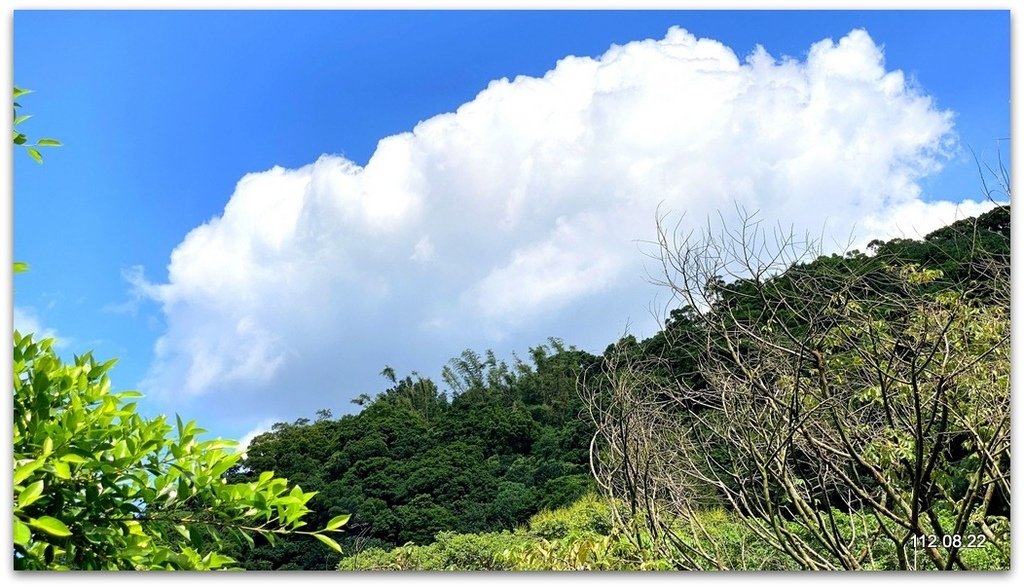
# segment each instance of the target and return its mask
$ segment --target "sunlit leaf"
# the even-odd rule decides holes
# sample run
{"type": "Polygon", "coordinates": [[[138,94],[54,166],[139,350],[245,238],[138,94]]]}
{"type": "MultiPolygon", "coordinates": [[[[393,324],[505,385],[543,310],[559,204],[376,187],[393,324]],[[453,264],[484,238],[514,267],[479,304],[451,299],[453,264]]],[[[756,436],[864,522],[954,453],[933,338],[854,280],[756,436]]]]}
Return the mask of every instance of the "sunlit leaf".
{"type": "Polygon", "coordinates": [[[343,514],[335,517],[330,520],[327,524],[325,528],[328,530],[336,530],[347,524],[351,516],[350,514],[343,514]]]}
{"type": "Polygon", "coordinates": [[[17,507],[23,509],[29,506],[41,497],[44,487],[44,480],[38,480],[25,488],[19,494],[17,500],[17,507]]]}
{"type": "Polygon", "coordinates": [[[28,526],[15,517],[13,527],[13,540],[14,544],[24,546],[28,545],[28,544],[31,539],[31,532],[28,526]]]}
{"type": "Polygon", "coordinates": [[[342,550],[340,546],[336,541],[331,538],[321,534],[317,533],[313,533],[313,536],[336,552],[338,553],[342,553],[342,550]]]}
{"type": "Polygon", "coordinates": [[[30,519],[28,523],[31,526],[51,535],[58,537],[67,537],[71,535],[71,532],[63,522],[50,516],[43,516],[36,519],[30,519]]]}
{"type": "Polygon", "coordinates": [[[37,459],[16,468],[13,475],[13,484],[18,485],[27,478],[30,474],[43,465],[43,459],[37,459]]]}
{"type": "Polygon", "coordinates": [[[191,542],[191,534],[188,528],[183,525],[175,525],[174,529],[183,537],[187,540],[191,542]]]}
{"type": "Polygon", "coordinates": [[[53,464],[54,473],[58,478],[66,480],[71,478],[71,474],[70,469],[66,461],[58,461],[53,464]]]}

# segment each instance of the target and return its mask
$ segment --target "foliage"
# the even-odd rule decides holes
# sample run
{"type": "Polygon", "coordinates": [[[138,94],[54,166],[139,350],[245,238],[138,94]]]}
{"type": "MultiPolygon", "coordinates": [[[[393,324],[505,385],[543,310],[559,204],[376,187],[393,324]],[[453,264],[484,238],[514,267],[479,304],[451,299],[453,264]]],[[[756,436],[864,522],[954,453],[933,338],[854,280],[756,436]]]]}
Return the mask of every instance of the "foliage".
{"type": "Polygon", "coordinates": [[[475,534],[462,534],[446,531],[437,534],[434,542],[427,545],[408,545],[388,550],[378,547],[363,550],[346,557],[339,562],[338,569],[343,571],[418,570],[494,570],[511,569],[504,566],[499,554],[530,539],[521,531],[506,531],[475,534]]]}
{"type": "MultiPolygon", "coordinates": [[[[32,115],[19,115],[18,112],[20,105],[16,100],[21,96],[31,92],[32,91],[20,88],[15,86],[13,89],[13,143],[16,147],[21,146],[25,148],[29,156],[33,158],[36,162],[41,164],[43,160],[41,154],[38,150],[38,147],[49,147],[62,146],[61,142],[55,139],[47,138],[40,139],[33,144],[29,144],[27,136],[22,132],[17,129],[18,125],[28,120],[32,115]]],[[[18,274],[26,271],[30,268],[26,262],[15,261],[13,264],[13,273],[18,274]]]]}
{"type": "MultiPolygon", "coordinates": [[[[412,543],[429,544],[439,532],[475,533],[508,529],[525,523],[537,511],[568,505],[593,488],[587,469],[587,444],[593,431],[578,416],[581,405],[575,393],[576,376],[598,359],[553,340],[530,351],[531,364],[517,360],[510,366],[490,353],[465,352],[443,371],[449,394],[442,393],[432,381],[413,374],[400,380],[389,367],[381,372],[391,387],[374,397],[360,398],[360,414],[277,425],[251,442],[245,460],[231,474],[232,480],[251,480],[254,471],[273,470],[319,493],[310,503],[312,521],[321,522],[340,512],[353,512],[352,535],[341,541],[344,548],[353,550],[375,545],[386,548],[412,543]]],[[[279,569],[294,564],[306,569],[333,569],[338,561],[324,553],[310,555],[316,548],[308,538],[294,537],[272,546],[258,541],[254,549],[239,544],[236,556],[248,569],[279,569]]]]}
{"type": "MultiPolygon", "coordinates": [[[[389,550],[377,547],[363,550],[341,559],[338,570],[356,570],[544,570],[551,571],[594,570],[672,570],[672,562],[654,549],[648,536],[645,546],[638,546],[625,529],[614,525],[613,508],[608,501],[591,494],[566,507],[539,513],[531,517],[527,526],[508,531],[474,534],[438,533],[434,542],[427,545],[408,545],[389,550]]],[[[761,570],[794,569],[792,561],[764,544],[748,530],[737,515],[719,509],[700,514],[705,525],[714,529],[718,542],[727,552],[723,554],[730,569],[761,570]]]]}
{"type": "Polygon", "coordinates": [[[545,510],[531,517],[529,524],[531,532],[541,538],[548,539],[554,539],[563,538],[575,532],[586,532],[603,535],[609,534],[613,527],[613,521],[608,504],[593,494],[588,494],[566,507],[553,510],[545,510]]]}
{"type": "Polygon", "coordinates": [[[433,542],[425,545],[410,544],[390,550],[375,548],[362,550],[343,559],[338,568],[342,570],[505,570],[528,569],[570,569],[567,558],[569,553],[582,554],[580,546],[587,542],[599,542],[603,536],[611,531],[608,507],[592,494],[565,508],[539,513],[530,518],[528,526],[506,531],[470,534],[445,531],[437,534],[433,542]],[[547,554],[547,560],[541,561],[537,555],[543,552],[547,554]]]}
{"type": "Polygon", "coordinates": [[[40,147],[58,147],[62,145],[60,141],[50,138],[41,138],[30,144],[28,138],[23,132],[19,131],[17,127],[31,118],[32,115],[19,115],[18,110],[21,106],[17,99],[22,96],[32,91],[16,87],[13,88],[13,129],[13,142],[15,146],[19,146],[24,148],[29,156],[38,163],[42,164],[43,158],[39,150],[40,147]]]}
{"type": "Polygon", "coordinates": [[[684,303],[661,334],[643,344],[626,338],[607,352],[602,375],[585,386],[588,410],[599,432],[593,455],[600,488],[626,505],[618,521],[643,520],[643,530],[676,567],[701,569],[726,566],[715,529],[701,523],[700,513],[718,504],[741,514],[749,532],[805,569],[966,569],[993,564],[1007,547],[999,530],[1009,525],[1009,212],[998,208],[980,217],[960,222],[915,241],[902,239],[871,244],[876,253],[818,256],[814,248],[790,236],[767,237],[754,219],[745,218],[743,230],[686,237],[679,243],[660,232],[666,284],[684,303]],[[985,536],[986,550],[970,550],[957,545],[914,551],[915,536],[985,536]]]}
{"type": "Polygon", "coordinates": [[[115,360],[98,363],[87,353],[67,365],[52,351],[53,339],[37,340],[14,332],[13,533],[16,569],[219,569],[236,562],[221,552],[225,535],[250,542],[254,534],[274,541],[278,535],[304,534],[337,548],[335,541],[326,534],[344,526],[348,515],[336,516],[317,531],[306,531],[304,517],[310,510],[307,505],[313,495],[266,471],[247,483],[227,483],[222,476],[239,460],[234,441],[198,439],[203,430],[178,418],[174,428],[161,416],[150,420],[138,415],[132,399],[141,395],[135,392],[112,393],[108,372],[115,360]]]}

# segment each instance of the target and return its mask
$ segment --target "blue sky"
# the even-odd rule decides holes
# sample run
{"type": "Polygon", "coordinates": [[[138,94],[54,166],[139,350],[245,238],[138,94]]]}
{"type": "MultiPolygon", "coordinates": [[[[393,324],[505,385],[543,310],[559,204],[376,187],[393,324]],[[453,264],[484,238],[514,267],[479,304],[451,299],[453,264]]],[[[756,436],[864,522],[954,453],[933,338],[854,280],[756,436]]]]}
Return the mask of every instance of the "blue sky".
{"type": "Polygon", "coordinates": [[[984,209],[972,148],[984,163],[997,163],[996,144],[1009,136],[1009,12],[694,12],[688,11],[442,12],[76,12],[20,10],[14,14],[14,83],[35,91],[20,101],[33,118],[19,128],[31,137],[54,136],[65,142],[39,166],[22,153],[14,153],[14,257],[33,267],[15,280],[15,321],[56,332],[66,354],[93,348],[99,357],[119,357],[114,386],[147,392],[144,410],[194,417],[214,433],[236,437],[267,423],[312,415],[317,408],[350,411],[349,398],[383,389],[382,366],[431,375],[465,347],[521,354],[553,335],[596,353],[628,329],[646,336],[655,329],[648,307],[667,304],[665,294],[647,283],[640,240],[650,238],[657,203],[695,220],[737,201],[762,209],[767,218],[844,237],[856,225],[859,239],[895,231],[919,234],[956,215],[984,209]],[[771,56],[747,60],[758,44],[771,56]]]}

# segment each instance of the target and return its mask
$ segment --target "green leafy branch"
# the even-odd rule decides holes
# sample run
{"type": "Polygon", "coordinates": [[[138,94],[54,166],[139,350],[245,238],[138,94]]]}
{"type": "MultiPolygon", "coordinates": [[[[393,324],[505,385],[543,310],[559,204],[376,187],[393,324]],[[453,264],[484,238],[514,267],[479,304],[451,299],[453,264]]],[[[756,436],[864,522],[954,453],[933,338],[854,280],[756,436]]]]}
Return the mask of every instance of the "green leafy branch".
{"type": "Polygon", "coordinates": [[[14,331],[13,536],[16,569],[220,569],[237,562],[220,552],[230,547],[220,532],[253,545],[252,535],[259,534],[273,544],[277,536],[311,535],[340,553],[341,547],[330,536],[348,523],[348,515],[335,516],[322,529],[305,530],[308,502],[314,495],[267,471],[249,483],[229,483],[224,476],[241,460],[234,441],[220,439],[200,440],[203,429],[178,417],[173,427],[164,416],[148,419],[136,413],[137,392],[112,393],[108,372],[115,362],[95,362],[89,352],[66,365],[53,351],[51,338],[38,341],[14,331]]]}
{"type": "Polygon", "coordinates": [[[31,92],[32,91],[15,86],[13,89],[13,141],[14,145],[24,147],[29,156],[33,158],[36,162],[42,164],[43,158],[38,148],[43,147],[59,147],[63,145],[59,140],[51,138],[41,138],[30,144],[26,134],[18,130],[18,126],[33,117],[27,114],[19,115],[18,110],[22,106],[16,99],[31,92]]]}

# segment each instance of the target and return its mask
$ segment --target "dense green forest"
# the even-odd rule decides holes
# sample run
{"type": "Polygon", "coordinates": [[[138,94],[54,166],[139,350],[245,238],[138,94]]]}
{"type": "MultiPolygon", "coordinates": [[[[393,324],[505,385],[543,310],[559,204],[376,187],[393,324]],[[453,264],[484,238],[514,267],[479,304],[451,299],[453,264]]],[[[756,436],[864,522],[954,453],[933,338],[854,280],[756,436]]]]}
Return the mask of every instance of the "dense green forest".
{"type": "MultiPolygon", "coordinates": [[[[444,387],[414,374],[399,380],[388,367],[381,373],[392,385],[374,398],[360,397],[361,412],[334,420],[325,410],[314,419],[280,424],[254,440],[231,478],[244,482],[269,469],[318,493],[310,502],[315,523],[352,512],[343,545],[342,569],[493,568],[830,568],[1005,567],[1008,563],[1009,496],[1008,327],[1009,209],[997,208],[979,218],[963,220],[921,238],[871,242],[871,251],[789,259],[762,279],[721,280],[721,266],[709,267],[699,290],[705,306],[684,305],[673,312],[664,330],[643,341],[626,336],[597,357],[552,340],[509,364],[468,350],[444,368],[444,387]],[[724,388],[738,384],[755,389],[771,381],[767,394],[787,393],[784,413],[751,408],[755,403],[780,401],[763,396],[725,413],[724,388]],[[912,546],[918,534],[961,537],[985,546],[932,553],[912,546]],[[605,522],[564,523],[562,534],[545,533],[539,520],[579,519],[575,512],[603,503],[605,522]],[[802,345],[795,363],[768,353],[786,341],[802,345]],[[748,438],[717,420],[740,419],[748,438]],[[786,335],[759,340],[757,334],[773,328],[786,335]],[[770,438],[789,429],[782,443],[770,438]],[[757,456],[774,445],[775,456],[757,456]]],[[[309,537],[294,537],[234,553],[248,569],[333,569],[341,557],[309,537]]]]}
{"type": "MultiPolygon", "coordinates": [[[[443,370],[450,395],[443,394],[434,382],[414,375],[398,380],[389,368],[383,371],[392,386],[372,399],[365,397],[356,400],[364,405],[360,413],[332,420],[325,410],[312,422],[303,419],[291,424],[280,423],[250,442],[246,458],[231,477],[243,482],[263,471],[272,471],[318,493],[310,503],[317,520],[326,520],[341,513],[354,513],[342,543],[348,550],[430,542],[438,531],[472,533],[514,528],[540,510],[568,505],[592,489],[587,463],[587,448],[593,428],[578,417],[582,406],[574,388],[578,372],[598,366],[599,358],[553,341],[530,350],[530,363],[517,360],[510,366],[488,353],[483,357],[468,350],[443,370]]],[[[274,545],[261,545],[243,555],[241,561],[252,569],[328,569],[337,566],[338,557],[315,541],[292,540],[274,545]]]]}

